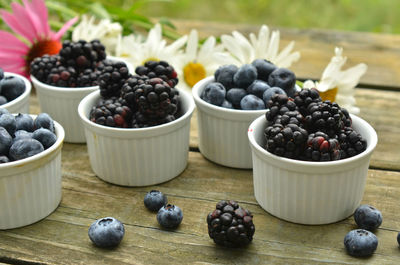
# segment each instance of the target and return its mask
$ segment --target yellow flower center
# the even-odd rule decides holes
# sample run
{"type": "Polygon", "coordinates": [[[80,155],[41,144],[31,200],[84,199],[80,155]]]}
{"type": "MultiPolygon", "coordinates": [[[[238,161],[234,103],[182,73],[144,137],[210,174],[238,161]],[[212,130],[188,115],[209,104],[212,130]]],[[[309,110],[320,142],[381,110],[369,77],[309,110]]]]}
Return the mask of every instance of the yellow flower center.
{"type": "Polygon", "coordinates": [[[324,92],[320,92],[320,96],[323,101],[327,100],[331,100],[329,101],[334,102],[338,91],[338,88],[336,87],[332,89],[330,89],[324,92]]]}
{"type": "Polygon", "coordinates": [[[183,69],[184,79],[187,84],[191,87],[192,87],[199,81],[205,78],[206,76],[206,72],[205,68],[202,64],[193,62],[189,62],[183,69]]]}

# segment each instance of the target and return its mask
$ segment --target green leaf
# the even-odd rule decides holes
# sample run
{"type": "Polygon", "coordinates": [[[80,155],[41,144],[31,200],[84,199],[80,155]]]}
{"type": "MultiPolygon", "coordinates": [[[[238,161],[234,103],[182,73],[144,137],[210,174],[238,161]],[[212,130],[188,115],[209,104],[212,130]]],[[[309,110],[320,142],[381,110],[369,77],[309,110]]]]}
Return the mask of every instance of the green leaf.
{"type": "Polygon", "coordinates": [[[298,80],[296,80],[296,84],[301,88],[303,88],[303,85],[304,83],[298,80]]]}
{"type": "Polygon", "coordinates": [[[101,19],[111,19],[111,17],[107,10],[104,7],[101,3],[97,2],[96,3],[92,3],[89,8],[90,11],[97,17],[101,19]]]}
{"type": "Polygon", "coordinates": [[[74,17],[78,15],[78,13],[71,9],[55,1],[47,1],[46,4],[49,10],[51,11],[55,11],[68,17],[74,17]]]}
{"type": "Polygon", "coordinates": [[[161,18],[159,21],[159,23],[168,27],[172,29],[176,30],[176,26],[174,25],[173,24],[171,21],[166,18],[161,18]]]}

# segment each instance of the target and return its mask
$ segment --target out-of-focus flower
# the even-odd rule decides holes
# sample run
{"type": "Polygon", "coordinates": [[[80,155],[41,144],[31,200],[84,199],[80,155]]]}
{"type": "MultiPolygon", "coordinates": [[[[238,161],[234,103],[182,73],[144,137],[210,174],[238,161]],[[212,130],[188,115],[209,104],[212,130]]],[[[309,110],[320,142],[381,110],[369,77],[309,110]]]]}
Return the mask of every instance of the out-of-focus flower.
{"type": "Polygon", "coordinates": [[[57,54],[62,46],[60,39],[65,32],[77,21],[77,17],[70,20],[57,32],[51,31],[48,21],[48,11],[46,6],[44,0],[23,0],[23,6],[15,2],[11,3],[12,13],[0,9],[0,14],[3,20],[13,31],[17,36],[5,31],[0,30],[0,65],[5,71],[17,73],[29,77],[30,64],[32,60],[45,54],[57,54]]]}
{"type": "Polygon", "coordinates": [[[77,41],[82,40],[91,41],[98,38],[106,48],[107,53],[111,55],[115,55],[118,42],[121,37],[122,31],[123,29],[120,23],[112,22],[108,19],[96,20],[94,16],[83,15],[80,22],[74,29],[72,33],[72,41],[77,41]]]}
{"type": "Polygon", "coordinates": [[[356,102],[354,95],[355,93],[355,87],[358,83],[362,75],[364,75],[367,70],[367,64],[362,63],[343,71],[341,69],[346,62],[347,57],[342,56],[343,48],[335,47],[335,56],[333,56],[330,62],[325,69],[319,82],[315,82],[308,80],[303,84],[303,88],[310,88],[315,87],[320,93],[322,99],[325,100],[335,101],[342,107],[346,108],[351,113],[357,114],[361,111],[355,106],[356,102]]]}
{"type": "Polygon", "coordinates": [[[237,65],[247,64],[250,63],[256,59],[265,59],[270,61],[279,67],[289,67],[300,58],[300,53],[292,51],[294,47],[294,41],[290,42],[280,53],[279,50],[280,35],[279,31],[274,31],[270,34],[269,28],[265,25],[263,25],[258,33],[258,37],[253,33],[250,34],[250,41],[240,33],[234,30],[231,35],[222,35],[221,40],[223,45],[232,55],[235,59],[237,65]]]}

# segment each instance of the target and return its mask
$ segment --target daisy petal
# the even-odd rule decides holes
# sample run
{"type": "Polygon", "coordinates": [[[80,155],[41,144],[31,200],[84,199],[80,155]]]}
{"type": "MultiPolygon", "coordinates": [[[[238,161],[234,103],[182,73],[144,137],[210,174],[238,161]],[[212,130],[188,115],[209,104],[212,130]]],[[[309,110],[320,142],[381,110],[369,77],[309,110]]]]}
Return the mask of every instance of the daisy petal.
{"type": "Polygon", "coordinates": [[[279,67],[287,68],[291,66],[293,63],[294,62],[298,61],[300,58],[301,57],[300,52],[295,52],[285,57],[283,59],[283,57],[278,61],[276,61],[276,65],[279,67]]]}
{"type": "Polygon", "coordinates": [[[341,86],[346,85],[350,87],[355,87],[358,83],[361,77],[361,76],[365,74],[367,70],[367,65],[365,64],[359,64],[342,72],[342,75],[339,81],[338,82],[338,86],[341,86]]]}
{"type": "Polygon", "coordinates": [[[198,58],[204,58],[209,57],[210,53],[211,55],[213,51],[215,46],[216,41],[214,36],[210,36],[203,44],[200,49],[199,53],[198,54],[198,58]]]}
{"type": "Polygon", "coordinates": [[[303,84],[303,89],[307,89],[316,88],[316,83],[315,83],[311,80],[306,80],[303,84]]]}
{"type": "Polygon", "coordinates": [[[278,55],[275,60],[278,61],[279,61],[283,59],[290,54],[290,53],[293,48],[295,43],[293,42],[295,41],[291,41],[278,55]]]}
{"type": "Polygon", "coordinates": [[[194,60],[196,58],[198,46],[198,34],[196,30],[191,30],[190,34],[189,35],[187,44],[186,49],[186,53],[190,60],[194,60]]]}
{"type": "Polygon", "coordinates": [[[266,58],[267,59],[274,63],[278,52],[279,46],[280,35],[279,31],[273,31],[272,33],[268,47],[268,50],[266,58]]]}
{"type": "Polygon", "coordinates": [[[239,45],[232,36],[226,35],[222,35],[221,37],[221,41],[224,46],[233,56],[237,58],[240,65],[246,63],[244,56],[242,53],[241,47],[239,45]]]}

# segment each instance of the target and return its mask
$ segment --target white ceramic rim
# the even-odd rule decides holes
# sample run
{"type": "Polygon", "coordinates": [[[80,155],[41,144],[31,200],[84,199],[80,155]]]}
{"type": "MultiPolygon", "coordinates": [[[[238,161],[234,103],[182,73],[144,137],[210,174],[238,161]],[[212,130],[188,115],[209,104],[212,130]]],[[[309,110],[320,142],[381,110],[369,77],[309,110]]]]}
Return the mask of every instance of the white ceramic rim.
{"type": "Polygon", "coordinates": [[[31,91],[32,86],[29,80],[23,76],[21,75],[9,72],[4,72],[5,77],[10,76],[14,76],[20,78],[24,81],[25,85],[25,91],[19,96],[15,99],[11,101],[6,103],[7,104],[0,105],[0,108],[7,108],[9,107],[17,104],[23,100],[27,97],[29,97],[29,95],[31,91]]]}
{"type": "MultiPolygon", "coordinates": [[[[178,124],[182,124],[179,128],[185,124],[181,122],[185,120],[191,116],[195,108],[195,104],[192,98],[188,92],[178,89],[180,95],[184,95],[185,100],[187,100],[189,105],[187,111],[181,116],[177,119],[173,121],[163,124],[155,126],[144,128],[121,128],[111,127],[100,125],[89,120],[89,118],[85,115],[85,111],[87,108],[88,102],[99,96],[100,92],[98,90],[91,93],[84,98],[83,98],[78,107],[78,113],[82,121],[87,125],[98,130],[110,133],[115,133],[127,135],[132,135],[132,133],[142,134],[144,135],[149,132],[160,131],[159,135],[163,134],[163,129],[168,129],[168,128],[177,126],[178,124]]],[[[90,110],[91,108],[94,106],[90,106],[90,110]]]]}
{"type": "MultiPolygon", "coordinates": [[[[9,168],[16,167],[28,164],[29,163],[34,163],[38,160],[50,154],[55,150],[59,148],[63,141],[65,136],[65,133],[63,128],[58,122],[54,121],[53,120],[55,128],[57,137],[57,140],[52,146],[45,150],[33,156],[23,159],[6,163],[4,163],[0,164],[0,170],[4,170],[9,168]]],[[[38,116],[36,115],[29,115],[34,119],[38,116]]],[[[2,177],[1,175],[0,178],[2,177]]]]}
{"type": "MultiPolygon", "coordinates": [[[[30,77],[33,83],[41,87],[39,89],[42,89],[50,91],[62,92],[66,93],[79,92],[85,92],[94,90],[99,89],[99,86],[81,87],[62,87],[52,86],[42,82],[38,80],[32,75],[30,77]]],[[[37,86],[34,87],[38,90],[37,86]]]]}
{"type": "Polygon", "coordinates": [[[353,121],[355,120],[363,127],[367,130],[370,136],[372,141],[367,142],[367,149],[363,152],[355,156],[335,161],[321,162],[305,161],[286,158],[275,155],[269,152],[256,142],[254,135],[254,128],[259,124],[265,122],[265,116],[263,115],[255,120],[250,124],[248,132],[248,136],[251,146],[264,155],[270,159],[282,165],[282,167],[290,168],[290,166],[294,165],[304,167],[320,168],[331,167],[339,168],[342,166],[350,164],[355,161],[360,160],[370,155],[373,151],[377,145],[378,139],[376,132],[371,125],[361,118],[354,115],[350,114],[353,121]]]}

